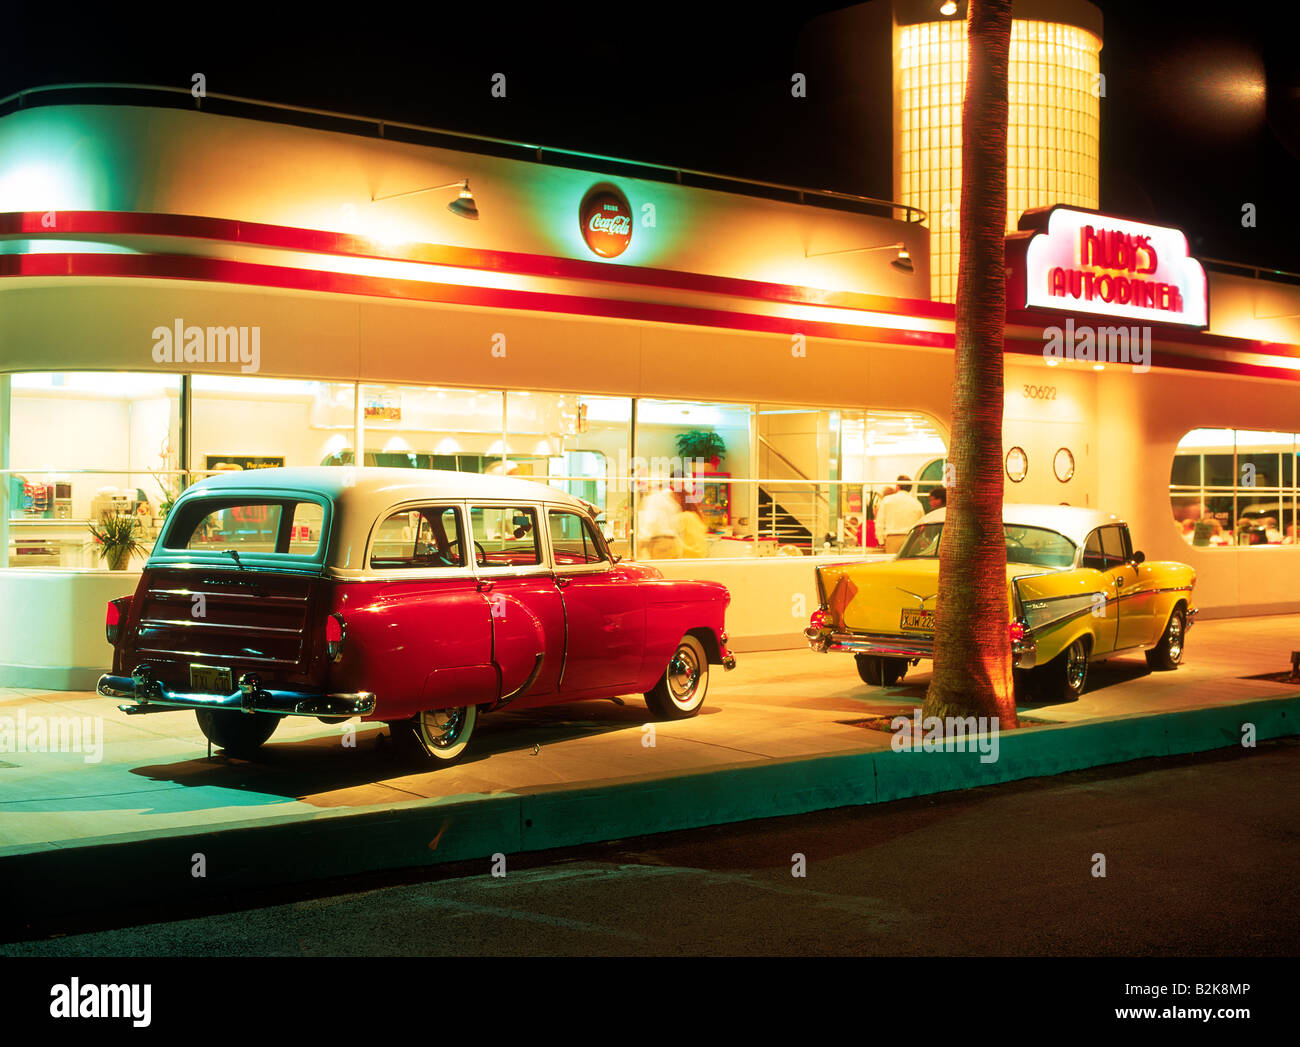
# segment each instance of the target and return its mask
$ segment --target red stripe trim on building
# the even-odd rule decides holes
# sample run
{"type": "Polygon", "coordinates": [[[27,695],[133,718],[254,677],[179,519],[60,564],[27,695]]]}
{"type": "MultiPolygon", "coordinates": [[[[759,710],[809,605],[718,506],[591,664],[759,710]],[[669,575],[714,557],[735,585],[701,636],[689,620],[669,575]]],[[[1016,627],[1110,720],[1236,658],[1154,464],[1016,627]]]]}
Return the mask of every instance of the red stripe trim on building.
{"type": "MultiPolygon", "coordinates": [[[[178,237],[379,260],[435,264],[529,276],[622,283],[785,303],[865,310],[956,322],[952,303],[836,291],[657,268],[630,266],[517,252],[482,250],[427,243],[392,247],[364,237],[326,231],[206,217],[160,213],[86,211],[0,212],[0,237],[60,237],[74,234],[178,237]],[[52,214],[53,228],[44,224],[52,214]]],[[[1155,336],[1189,345],[1296,358],[1300,358],[1300,346],[1238,338],[1152,322],[1155,336]]],[[[1007,326],[1043,327],[1062,326],[1071,318],[1076,325],[1126,325],[1123,319],[1039,309],[1012,309],[1007,312],[1007,326]]]]}
{"type": "Polygon", "coordinates": [[[811,336],[946,349],[953,349],[954,339],[950,333],[810,321],[725,310],[554,293],[478,287],[300,269],[185,255],[36,254],[0,256],[0,277],[41,277],[64,276],[177,279],[318,292],[357,295],[483,307],[537,311],[786,334],[800,333],[811,336]]]}
{"type": "Polygon", "coordinates": [[[326,231],[206,217],[158,213],[79,211],[0,213],[0,236],[57,237],[80,235],[160,236],[199,239],[351,257],[443,265],[524,275],[633,284],[797,304],[823,305],[939,319],[953,320],[954,308],[950,303],[823,289],[665,269],[507,251],[476,249],[429,243],[382,244],[370,238],[326,231]]]}
{"type": "MultiPolygon", "coordinates": [[[[44,277],[65,276],[176,279],[497,308],[525,310],[699,326],[766,333],[795,334],[855,341],[944,349],[954,348],[954,336],[948,333],[807,321],[734,311],[553,293],[476,287],[340,273],[180,255],[36,254],[0,256],[0,277],[44,277]]],[[[1293,381],[1300,380],[1300,371],[1262,365],[1195,357],[1153,347],[1151,366],[1293,381]]],[[[1021,356],[1042,356],[1042,338],[1025,338],[1013,333],[1005,340],[1006,353],[1021,356]]],[[[1245,350],[1271,354],[1265,343],[1248,342],[1245,350]]],[[[1183,338],[1186,343],[1197,344],[1200,338],[1183,338]]]]}
{"type": "Polygon", "coordinates": [[[1006,320],[1007,327],[1020,326],[1041,329],[1054,326],[1064,329],[1067,320],[1073,320],[1076,330],[1085,327],[1152,327],[1152,337],[1199,347],[1216,348],[1234,352],[1252,352],[1300,358],[1300,347],[1289,343],[1275,343],[1210,333],[1185,326],[1132,318],[1104,316],[1096,314],[1059,312],[1040,308],[1007,310],[1006,320]]]}

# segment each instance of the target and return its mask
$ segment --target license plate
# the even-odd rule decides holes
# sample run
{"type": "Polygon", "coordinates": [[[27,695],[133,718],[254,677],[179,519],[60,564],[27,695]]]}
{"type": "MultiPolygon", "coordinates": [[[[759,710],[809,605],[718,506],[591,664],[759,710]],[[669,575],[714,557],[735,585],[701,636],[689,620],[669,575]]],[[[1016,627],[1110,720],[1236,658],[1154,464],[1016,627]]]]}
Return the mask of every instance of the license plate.
{"type": "Polygon", "coordinates": [[[933,633],[934,629],[934,611],[923,609],[902,609],[900,624],[902,629],[928,632],[933,633]]]}
{"type": "Polygon", "coordinates": [[[227,696],[233,691],[232,676],[232,671],[228,668],[195,665],[190,665],[190,679],[191,689],[197,692],[227,696]]]}

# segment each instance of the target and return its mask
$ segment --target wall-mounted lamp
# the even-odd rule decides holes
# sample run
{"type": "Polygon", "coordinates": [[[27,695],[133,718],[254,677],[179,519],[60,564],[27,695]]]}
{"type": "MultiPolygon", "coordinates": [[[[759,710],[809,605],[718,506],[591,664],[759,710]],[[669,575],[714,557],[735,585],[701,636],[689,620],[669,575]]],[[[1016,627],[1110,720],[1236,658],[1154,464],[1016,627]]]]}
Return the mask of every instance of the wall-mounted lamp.
{"type": "Polygon", "coordinates": [[[941,3],[939,9],[940,13],[949,18],[957,12],[958,6],[954,0],[945,0],[945,2],[941,3]]]}
{"type": "Polygon", "coordinates": [[[462,180],[405,192],[377,197],[372,195],[372,202],[379,202],[418,194],[431,191],[457,188],[461,190],[457,198],[448,204],[447,209],[452,213],[464,218],[475,220],[479,218],[478,209],[467,178],[462,180]]]}
{"type": "Polygon", "coordinates": [[[907,274],[914,274],[914,269],[910,254],[902,242],[896,242],[889,244],[869,247],[845,249],[825,252],[809,253],[805,251],[805,258],[819,257],[838,254],[860,252],[869,252],[879,250],[897,250],[897,256],[890,263],[891,267],[907,274]]]}

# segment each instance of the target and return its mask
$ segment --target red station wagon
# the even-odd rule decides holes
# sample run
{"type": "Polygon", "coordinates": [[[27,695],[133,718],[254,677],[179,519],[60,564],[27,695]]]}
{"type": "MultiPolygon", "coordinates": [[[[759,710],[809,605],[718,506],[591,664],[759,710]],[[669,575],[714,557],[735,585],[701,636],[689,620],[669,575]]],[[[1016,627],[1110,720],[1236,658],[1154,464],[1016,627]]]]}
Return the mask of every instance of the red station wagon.
{"type": "Polygon", "coordinates": [[[406,469],[306,468],[222,474],[194,484],[175,503],[133,594],[108,605],[107,635],[114,648],[113,669],[97,683],[100,695],[134,700],[119,707],[131,715],[192,707],[208,740],[235,755],[248,756],[270,737],[282,716],[313,716],[331,724],[353,717],[390,723],[396,735],[435,766],[462,756],[481,712],[641,693],[659,719],[695,716],[705,699],[710,663],[734,668],[723,621],[730,594],[718,582],[665,580],[654,567],[615,562],[587,504],[543,483],[470,474],[406,469]]]}

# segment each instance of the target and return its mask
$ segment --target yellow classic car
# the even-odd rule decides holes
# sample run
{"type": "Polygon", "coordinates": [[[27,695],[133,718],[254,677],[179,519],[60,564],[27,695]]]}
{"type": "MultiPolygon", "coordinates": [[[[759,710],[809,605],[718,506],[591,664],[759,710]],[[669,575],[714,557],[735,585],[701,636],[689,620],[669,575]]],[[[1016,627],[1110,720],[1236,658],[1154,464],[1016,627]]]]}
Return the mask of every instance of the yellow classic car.
{"type": "MultiPolygon", "coordinates": [[[[1008,505],[1002,510],[1007,560],[1008,621],[1018,696],[1056,702],[1076,698],[1084,692],[1089,663],[1118,653],[1142,650],[1152,670],[1174,670],[1182,660],[1184,637],[1197,612],[1190,604],[1196,575],[1191,567],[1177,562],[1149,562],[1133,548],[1127,525],[1120,518],[1097,510],[1060,506],[1008,505]]],[[[820,604],[804,633],[813,651],[853,653],[862,681],[878,686],[895,684],[910,666],[933,656],[934,612],[938,586],[939,545],[946,509],[927,514],[910,532],[895,559],[873,563],[853,562],[818,566],[816,575],[820,604]]]]}

